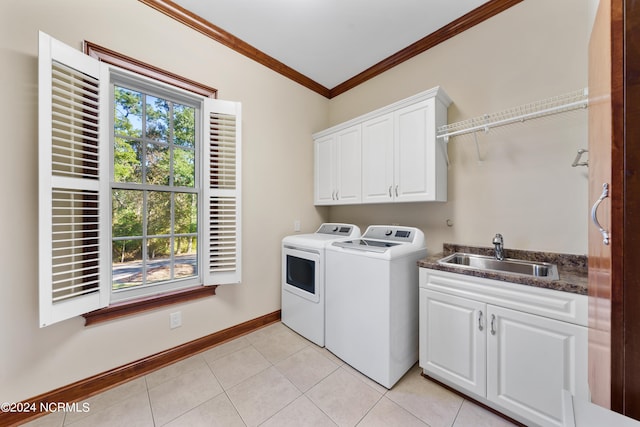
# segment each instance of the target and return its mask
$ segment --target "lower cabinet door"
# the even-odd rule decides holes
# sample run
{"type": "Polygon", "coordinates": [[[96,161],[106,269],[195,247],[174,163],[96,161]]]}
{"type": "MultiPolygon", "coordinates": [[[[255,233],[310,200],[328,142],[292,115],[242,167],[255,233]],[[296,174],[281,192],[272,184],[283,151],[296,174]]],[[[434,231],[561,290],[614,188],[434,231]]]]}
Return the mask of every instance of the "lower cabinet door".
{"type": "Polygon", "coordinates": [[[449,295],[425,289],[420,289],[420,365],[426,373],[439,377],[459,386],[464,389],[481,396],[485,396],[486,380],[486,304],[472,300],[449,295]]]}
{"type": "Polygon", "coordinates": [[[561,393],[564,388],[576,396],[588,400],[587,369],[587,328],[580,326],[490,305],[487,306],[487,399],[542,426],[566,426],[563,414],[561,393]]]}

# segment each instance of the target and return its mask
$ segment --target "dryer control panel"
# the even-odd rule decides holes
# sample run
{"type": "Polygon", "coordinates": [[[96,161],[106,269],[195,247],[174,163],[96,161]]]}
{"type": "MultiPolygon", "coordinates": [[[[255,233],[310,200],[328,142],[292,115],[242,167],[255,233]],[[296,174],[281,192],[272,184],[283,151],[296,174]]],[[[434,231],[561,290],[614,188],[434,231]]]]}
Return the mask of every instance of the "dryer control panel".
{"type": "Polygon", "coordinates": [[[353,237],[358,233],[354,233],[356,227],[350,224],[330,223],[323,223],[316,232],[316,233],[336,235],[337,236],[353,237]]]}

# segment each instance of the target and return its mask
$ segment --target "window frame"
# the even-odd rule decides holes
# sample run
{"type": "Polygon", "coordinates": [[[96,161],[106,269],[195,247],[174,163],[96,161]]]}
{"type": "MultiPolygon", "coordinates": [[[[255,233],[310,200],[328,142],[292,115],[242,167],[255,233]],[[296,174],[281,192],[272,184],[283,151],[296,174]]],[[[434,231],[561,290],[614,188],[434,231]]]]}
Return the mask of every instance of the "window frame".
{"type": "MultiPolygon", "coordinates": [[[[100,67],[100,80],[112,88],[110,74],[122,69],[127,73],[149,79],[196,94],[195,99],[203,98],[202,104],[201,171],[211,183],[215,168],[211,165],[233,168],[237,173],[232,191],[205,184],[199,203],[199,240],[209,240],[205,250],[198,254],[200,284],[175,291],[115,302],[111,300],[111,265],[101,267],[102,276],[108,275],[108,287],[100,285],[100,304],[90,303],[81,311],[82,300],[73,304],[73,310],[53,308],[50,293],[50,272],[46,268],[52,264],[46,261],[51,242],[50,231],[47,221],[51,221],[51,207],[47,202],[40,208],[40,228],[45,230],[40,235],[40,326],[43,327],[79,315],[85,317],[87,325],[109,320],[168,305],[214,295],[218,285],[240,283],[241,279],[241,116],[241,104],[236,102],[217,101],[217,90],[152,66],[92,43],[84,41],[83,51],[78,51],[41,32],[39,55],[45,61],[39,60],[39,82],[45,89],[39,91],[39,97],[49,98],[48,69],[51,60],[83,64],[94,60],[100,67]],[[231,117],[233,129],[234,158],[219,165],[214,157],[219,149],[230,141],[221,134],[217,136],[219,117],[231,117]],[[218,202],[233,198],[234,231],[232,243],[228,244],[228,229],[226,237],[219,231],[221,224],[211,221],[219,216],[218,202]],[[234,263],[232,268],[221,268],[216,263],[219,256],[223,258],[229,254],[216,248],[217,244],[231,246],[234,263]]],[[[41,127],[40,146],[40,162],[49,163],[46,147],[42,153],[42,144],[48,145],[46,132],[51,130],[46,124],[41,127]]],[[[40,182],[41,201],[47,200],[52,178],[48,177],[40,182]]],[[[40,123],[47,122],[51,119],[46,102],[39,107],[40,123]]],[[[108,155],[107,183],[109,200],[111,196],[111,170],[113,166],[112,155],[108,155]]],[[[106,135],[112,135],[110,115],[101,111],[101,127],[106,121],[106,135]]],[[[111,215],[109,207],[108,220],[109,232],[101,236],[102,241],[108,240],[109,253],[111,249],[111,215]]],[[[114,148],[109,137],[106,150],[102,144],[100,150],[102,157],[114,148]]],[[[41,170],[41,175],[50,174],[49,166],[41,170]]]]}
{"type": "MultiPolygon", "coordinates": [[[[202,141],[202,128],[203,124],[202,97],[182,93],[165,83],[161,86],[154,81],[134,75],[125,75],[119,70],[112,70],[110,74],[110,88],[109,101],[111,113],[110,122],[110,144],[112,149],[109,176],[111,193],[115,189],[141,191],[145,192],[150,191],[177,193],[186,192],[197,195],[198,203],[198,212],[200,212],[202,199],[201,176],[203,150],[202,141]],[[186,191],[186,188],[167,185],[155,186],[144,183],[137,184],[121,183],[115,182],[114,169],[113,147],[115,143],[114,116],[115,99],[114,95],[115,87],[121,87],[142,93],[147,96],[160,97],[174,103],[178,103],[192,107],[196,110],[195,123],[196,130],[194,152],[196,164],[193,191],[186,191]]],[[[195,286],[202,282],[201,266],[199,261],[197,275],[182,279],[176,279],[119,290],[114,290],[112,281],[111,295],[110,302],[116,304],[130,299],[138,301],[148,296],[170,293],[195,286]]],[[[200,262],[200,223],[202,215],[198,214],[198,244],[197,258],[200,262]]],[[[147,231],[143,230],[142,236],[143,240],[147,238],[147,231]]],[[[113,226],[113,217],[110,225],[113,226]]],[[[111,247],[114,240],[112,236],[111,247]]]]}
{"type": "Polygon", "coordinates": [[[83,43],[83,52],[87,55],[99,61],[131,72],[138,75],[147,77],[153,80],[171,85],[205,97],[217,99],[217,89],[197,82],[146,63],[86,40],[83,43]]]}

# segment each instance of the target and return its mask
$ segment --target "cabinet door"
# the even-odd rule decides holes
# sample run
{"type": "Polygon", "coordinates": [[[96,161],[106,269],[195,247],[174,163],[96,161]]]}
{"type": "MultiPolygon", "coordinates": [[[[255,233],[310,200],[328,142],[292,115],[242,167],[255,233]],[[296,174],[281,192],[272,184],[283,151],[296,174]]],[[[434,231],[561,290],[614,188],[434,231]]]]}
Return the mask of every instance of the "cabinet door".
{"type": "Polygon", "coordinates": [[[395,164],[394,191],[397,201],[427,201],[436,200],[436,160],[435,121],[434,100],[430,99],[401,109],[395,112],[395,145],[394,158],[395,164]]]}
{"type": "Polygon", "coordinates": [[[352,204],[361,202],[361,186],[362,180],[361,157],[361,125],[355,125],[337,133],[336,138],[337,155],[336,182],[336,200],[333,204],[352,204]]]}
{"type": "Polygon", "coordinates": [[[587,380],[587,328],[581,326],[494,306],[488,305],[487,363],[487,399],[540,425],[549,426],[564,426],[561,392],[566,389],[579,399],[589,400],[587,380]]]}
{"type": "Polygon", "coordinates": [[[484,398],[486,389],[486,304],[477,301],[466,299],[424,289],[420,289],[420,350],[419,363],[427,374],[432,374],[459,386],[484,398]]]}
{"type": "Polygon", "coordinates": [[[334,134],[314,141],[314,172],[315,176],[314,195],[314,203],[317,205],[329,205],[334,203],[336,188],[335,175],[335,163],[336,159],[335,138],[334,134]]]}
{"type": "Polygon", "coordinates": [[[394,197],[394,163],[393,159],[394,141],[394,125],[393,112],[364,122],[362,126],[362,187],[363,191],[362,198],[364,203],[381,203],[393,201],[394,197]]]}

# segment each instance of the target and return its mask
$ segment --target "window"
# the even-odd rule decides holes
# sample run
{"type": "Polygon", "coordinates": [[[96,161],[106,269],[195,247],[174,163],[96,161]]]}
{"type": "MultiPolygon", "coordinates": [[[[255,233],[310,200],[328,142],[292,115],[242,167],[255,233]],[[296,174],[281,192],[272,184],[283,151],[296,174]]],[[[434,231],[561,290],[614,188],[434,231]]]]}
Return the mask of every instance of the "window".
{"type": "Polygon", "coordinates": [[[111,302],[193,286],[238,283],[241,271],[240,242],[240,107],[238,103],[207,98],[100,62],[41,33],[39,53],[39,210],[40,325],[44,326],[106,306],[111,302]]]}
{"type": "Polygon", "coordinates": [[[111,179],[112,281],[112,301],[151,292],[156,293],[163,289],[172,289],[198,283],[198,204],[200,185],[198,181],[200,157],[196,137],[200,123],[195,120],[199,110],[198,105],[188,105],[165,96],[157,96],[134,89],[113,84],[113,173],[111,179]]]}

